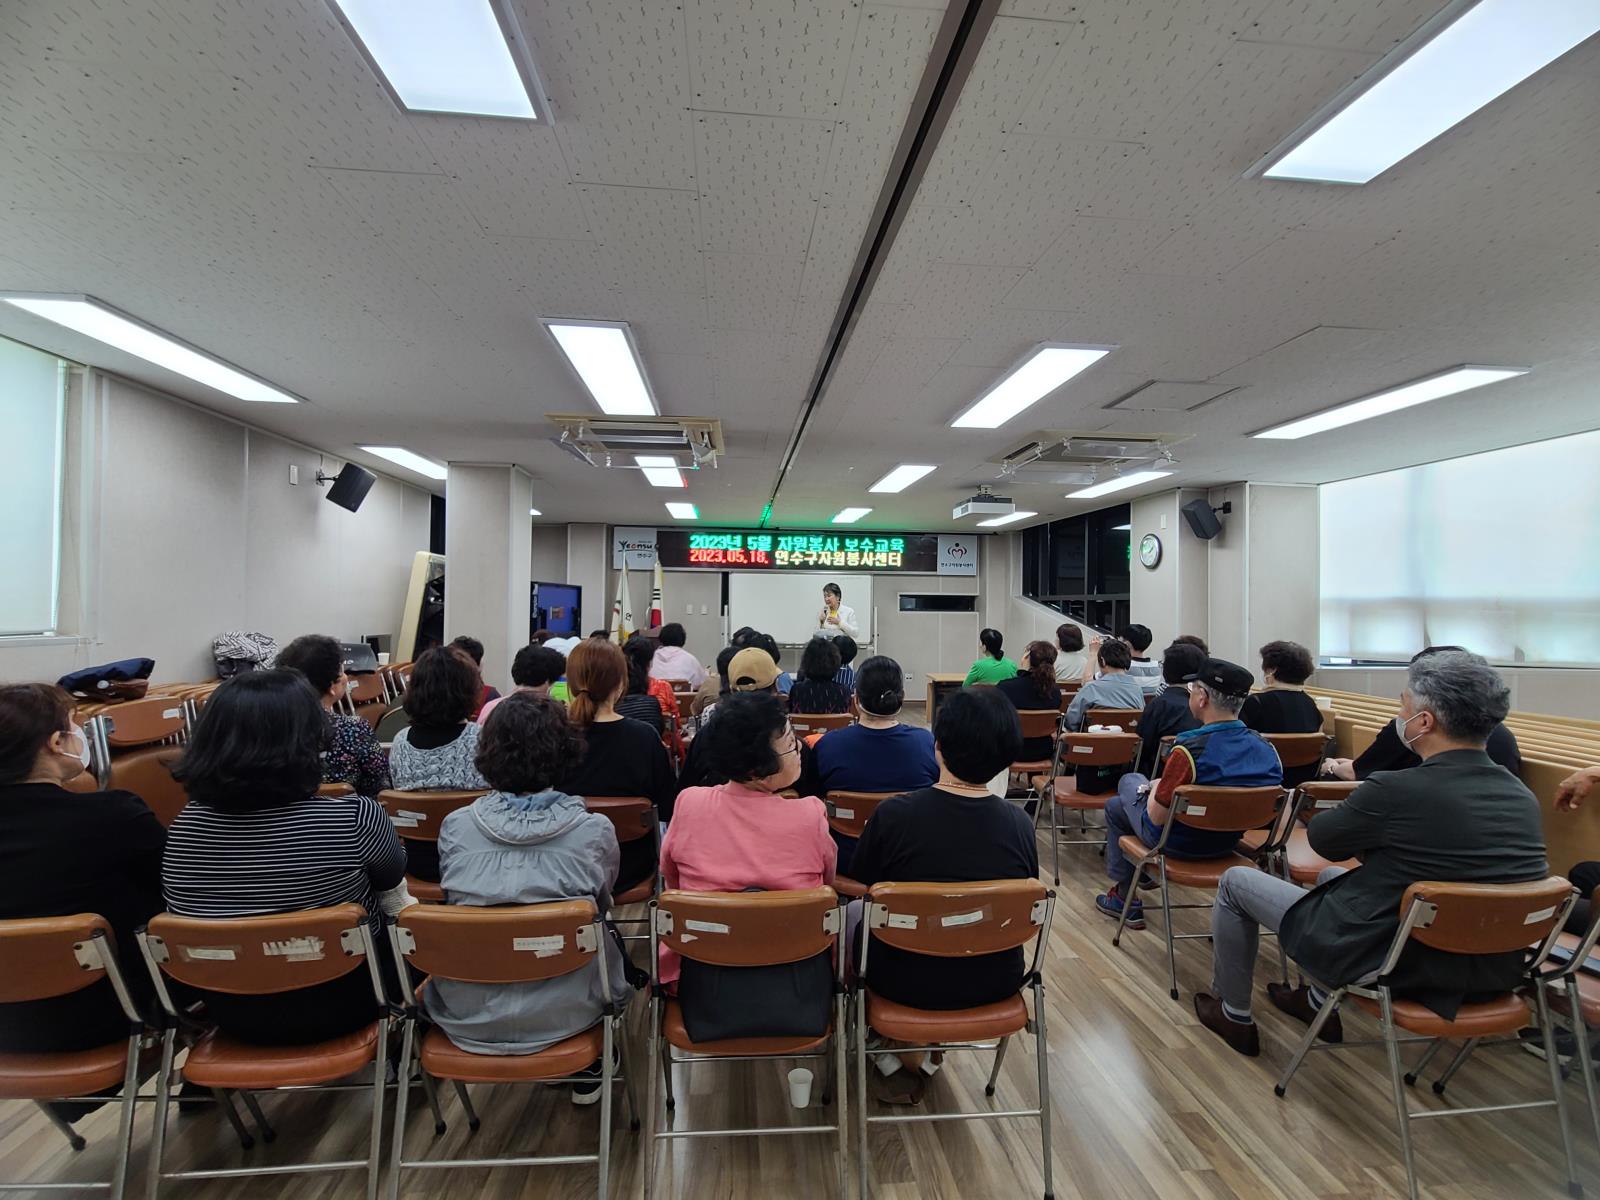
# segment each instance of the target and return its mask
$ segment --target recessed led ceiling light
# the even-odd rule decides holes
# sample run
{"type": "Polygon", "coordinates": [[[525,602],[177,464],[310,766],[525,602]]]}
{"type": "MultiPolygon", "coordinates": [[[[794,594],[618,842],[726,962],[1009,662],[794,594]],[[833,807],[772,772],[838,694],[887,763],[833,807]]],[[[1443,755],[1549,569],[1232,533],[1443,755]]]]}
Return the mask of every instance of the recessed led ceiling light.
{"type": "Polygon", "coordinates": [[[1172,471],[1142,470],[1116,476],[1066,495],[1066,499],[1085,499],[1094,498],[1170,476],[1172,471]]]}
{"type": "Polygon", "coordinates": [[[89,297],[22,294],[0,295],[5,303],[202,384],[245,401],[265,403],[300,403],[300,398],[267,383],[89,297]]]}
{"type": "Polygon", "coordinates": [[[410,111],[536,120],[539,116],[533,97],[541,93],[509,6],[501,0],[329,0],[330,6],[399,106],[410,111]]]}
{"type": "Polygon", "coordinates": [[[544,323],[601,410],[612,416],[655,416],[658,411],[628,326],[619,322],[548,321],[544,323]]]}
{"type": "Polygon", "coordinates": [[[1530,373],[1528,368],[1460,366],[1439,374],[1383,391],[1310,416],[1266,429],[1251,435],[1256,438],[1293,440],[1390,413],[1509,378],[1530,373]]]}
{"type": "Polygon", "coordinates": [[[530,516],[535,517],[542,516],[541,511],[535,508],[530,508],[530,516]]]}
{"type": "Polygon", "coordinates": [[[640,467],[651,485],[657,487],[682,488],[686,486],[686,482],[674,458],[667,456],[645,456],[635,456],[636,464],[640,467]]]}
{"type": "Polygon", "coordinates": [[[435,480],[445,480],[449,474],[446,466],[402,447],[367,445],[361,445],[361,450],[387,460],[396,465],[435,480]]]}
{"type": "Polygon", "coordinates": [[[979,527],[995,527],[1007,525],[1015,522],[1036,517],[1039,513],[1031,511],[1016,511],[1009,514],[988,519],[977,523],[979,527]]]}
{"type": "Polygon", "coordinates": [[[1049,344],[1036,348],[1026,359],[972,405],[950,423],[954,428],[998,428],[1076,376],[1116,348],[1111,346],[1085,346],[1049,344]]]}
{"type": "Polygon", "coordinates": [[[848,507],[843,509],[830,519],[832,524],[853,524],[874,510],[867,507],[848,507]]]}
{"type": "Polygon", "coordinates": [[[893,469],[869,488],[869,492],[878,493],[899,493],[937,468],[933,465],[902,464],[893,469]]]}
{"type": "Polygon", "coordinates": [[[666,502],[665,506],[673,518],[681,520],[693,520],[698,519],[697,507],[693,503],[685,502],[666,502]]]}
{"type": "Polygon", "coordinates": [[[1367,183],[1600,30],[1600,5],[1572,0],[1482,0],[1469,6],[1451,5],[1369,70],[1263,159],[1259,173],[1269,178],[1348,184],[1367,183]]]}

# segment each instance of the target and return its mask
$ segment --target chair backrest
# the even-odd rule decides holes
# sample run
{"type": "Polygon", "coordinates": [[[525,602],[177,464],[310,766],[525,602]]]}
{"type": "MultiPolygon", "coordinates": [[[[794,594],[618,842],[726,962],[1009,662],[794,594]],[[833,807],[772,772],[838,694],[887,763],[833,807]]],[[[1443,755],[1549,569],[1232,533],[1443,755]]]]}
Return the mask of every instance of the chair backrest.
{"type": "Polygon", "coordinates": [[[1084,719],[1086,725],[1116,725],[1125,731],[1137,728],[1138,721],[1143,715],[1144,709],[1104,708],[1097,707],[1088,709],[1084,719]]]}
{"type": "Polygon", "coordinates": [[[1564,877],[1554,875],[1537,881],[1505,884],[1424,881],[1410,884],[1401,900],[1402,933],[1429,947],[1449,953],[1480,955],[1522,950],[1549,937],[1564,921],[1574,896],[1570,884],[1564,877]]]}
{"type": "Polygon", "coordinates": [[[106,741],[112,750],[176,741],[186,734],[188,727],[184,702],[176,697],[158,696],[119,704],[101,713],[97,719],[106,722],[106,741]]]}
{"type": "Polygon", "coordinates": [[[1058,708],[1038,710],[1019,710],[1018,715],[1023,738],[1028,739],[1054,736],[1058,728],[1061,714],[1058,708]]]}
{"type": "Polygon", "coordinates": [[[411,720],[410,715],[400,704],[396,703],[389,706],[380,716],[373,727],[375,737],[381,744],[388,745],[394,741],[399,732],[409,727],[411,720]]]}
{"type": "Polygon", "coordinates": [[[1361,785],[1361,781],[1323,780],[1306,781],[1298,787],[1300,816],[1308,821],[1315,813],[1337,807],[1361,785]]]}
{"type": "Polygon", "coordinates": [[[290,913],[227,919],[190,918],[164,913],[153,917],[141,939],[147,960],[167,976],[194,987],[238,995],[270,995],[324,983],[365,967],[370,943],[365,910],[358,904],[345,904],[290,913]]]}
{"type": "Polygon", "coordinates": [[[535,982],[582,970],[600,954],[604,933],[593,900],[583,899],[522,906],[488,907],[417,905],[408,907],[395,917],[392,935],[398,957],[428,975],[459,981],[489,984],[535,982]]]}
{"type": "Polygon", "coordinates": [[[95,914],[80,914],[69,916],[0,920],[0,961],[5,967],[0,973],[0,1003],[14,1003],[50,999],[71,994],[100,981],[107,973],[107,962],[114,964],[114,936],[107,920],[95,914]]]}
{"type": "Polygon", "coordinates": [[[657,823],[657,815],[650,800],[642,797],[606,797],[584,796],[584,804],[588,811],[606,817],[612,824],[619,844],[635,841],[653,836],[657,823]]]}
{"type": "Polygon", "coordinates": [[[893,792],[877,793],[842,790],[830,790],[824,798],[830,828],[845,837],[859,838],[866,822],[884,800],[903,793],[893,792]]]}
{"type": "Polygon", "coordinates": [[[1248,787],[1233,787],[1186,785],[1177,788],[1173,810],[1174,819],[1193,828],[1220,831],[1244,831],[1266,826],[1273,822],[1284,800],[1283,790],[1278,786],[1248,787]]]}
{"type": "Polygon", "coordinates": [[[107,787],[129,791],[142,798],[162,824],[169,827],[189,801],[184,787],[171,775],[172,767],[183,752],[178,746],[152,745],[129,750],[111,760],[106,771],[107,787]]]}
{"type": "Polygon", "coordinates": [[[343,798],[353,796],[355,792],[353,786],[347,782],[330,782],[321,784],[317,790],[317,796],[324,798],[343,798]]]}
{"type": "Polygon", "coordinates": [[[848,712],[835,714],[790,713],[790,725],[798,735],[803,737],[808,735],[846,727],[853,723],[853,717],[848,712]]]}
{"type": "Polygon", "coordinates": [[[842,913],[837,896],[831,888],[760,892],[691,892],[667,890],[656,901],[652,928],[660,942],[687,959],[723,966],[760,966],[795,962],[813,957],[834,945],[842,933],[842,913]]]}
{"type": "Polygon", "coordinates": [[[1322,760],[1326,745],[1326,736],[1320,732],[1307,733],[1269,733],[1261,735],[1278,753],[1282,767],[1290,769],[1313,765],[1322,760]]]}
{"type": "Polygon", "coordinates": [[[675,696],[677,700],[679,718],[681,722],[687,722],[695,715],[693,706],[698,696],[698,692],[681,692],[675,691],[675,696]]]}
{"type": "Polygon", "coordinates": [[[348,700],[357,706],[380,702],[387,698],[388,688],[381,671],[350,676],[352,686],[347,695],[348,700]]]}
{"type": "Polygon", "coordinates": [[[1044,930],[1049,911],[1049,892],[1036,878],[958,883],[882,883],[870,887],[866,900],[866,921],[875,938],[898,949],[929,956],[959,958],[995,953],[1024,945],[1044,930]]]}
{"type": "Polygon", "coordinates": [[[1140,745],[1140,739],[1133,733],[1063,733],[1061,740],[1061,761],[1074,766],[1101,766],[1124,765],[1131,762],[1140,745]]]}
{"type": "Polygon", "coordinates": [[[470,804],[487,793],[482,790],[407,790],[389,789],[381,792],[377,798],[388,814],[401,840],[437,841],[443,820],[451,813],[470,804]]]}

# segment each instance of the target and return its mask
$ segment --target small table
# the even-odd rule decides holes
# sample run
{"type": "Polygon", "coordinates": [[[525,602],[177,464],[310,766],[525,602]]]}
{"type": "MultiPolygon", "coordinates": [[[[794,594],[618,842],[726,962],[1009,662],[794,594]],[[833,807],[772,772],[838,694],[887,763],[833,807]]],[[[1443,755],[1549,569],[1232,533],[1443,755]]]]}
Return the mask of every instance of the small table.
{"type": "Polygon", "coordinates": [[[928,726],[932,727],[939,706],[947,696],[964,686],[965,673],[929,673],[927,677],[926,719],[928,726]]]}

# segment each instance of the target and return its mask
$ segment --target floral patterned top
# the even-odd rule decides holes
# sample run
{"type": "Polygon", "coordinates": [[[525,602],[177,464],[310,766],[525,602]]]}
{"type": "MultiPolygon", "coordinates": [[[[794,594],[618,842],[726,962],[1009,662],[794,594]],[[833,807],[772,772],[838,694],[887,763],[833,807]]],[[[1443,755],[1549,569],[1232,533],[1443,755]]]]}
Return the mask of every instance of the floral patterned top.
{"type": "Polygon", "coordinates": [[[329,748],[324,752],[323,783],[349,783],[358,795],[373,797],[391,786],[388,759],[373,730],[361,718],[330,715],[329,748]]]}

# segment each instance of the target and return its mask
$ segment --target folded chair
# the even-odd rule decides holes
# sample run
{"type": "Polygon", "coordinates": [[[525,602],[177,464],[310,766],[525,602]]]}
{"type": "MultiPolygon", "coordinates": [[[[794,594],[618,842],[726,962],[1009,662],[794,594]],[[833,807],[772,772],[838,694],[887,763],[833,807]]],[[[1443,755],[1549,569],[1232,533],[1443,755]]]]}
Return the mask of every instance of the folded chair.
{"type": "Polygon", "coordinates": [[[139,1069],[146,1028],[120,973],[110,923],[96,914],[0,921],[0,1004],[58,999],[107,979],[127,1021],[127,1038],[86,1050],[49,1052],[0,1052],[0,1099],[34,1101],[77,1152],[85,1149],[86,1141],[46,1103],[67,1100],[107,1101],[91,1094],[121,1082],[119,1133],[110,1181],[71,1184],[18,1181],[0,1183],[0,1191],[65,1190],[106,1190],[114,1200],[125,1196],[139,1079],[139,1069]]]}
{"type": "MultiPolygon", "coordinates": [[[[1131,879],[1137,881],[1147,865],[1157,867],[1162,916],[1169,966],[1169,995],[1178,1000],[1175,960],[1175,940],[1210,937],[1209,933],[1176,934],[1172,925],[1172,910],[1193,908],[1210,909],[1211,904],[1174,904],[1169,897],[1171,884],[1215,891],[1224,872],[1235,866],[1255,867],[1254,861],[1235,852],[1204,859],[1176,858],[1165,853],[1173,829],[1179,824],[1198,829],[1238,831],[1258,828],[1272,823],[1284,802],[1283,790],[1276,786],[1252,787],[1223,787],[1188,785],[1177,788],[1170,813],[1155,847],[1147,847],[1136,834],[1124,835],[1118,843],[1124,855],[1134,864],[1131,879]]],[[[1126,901],[1111,944],[1118,946],[1133,905],[1126,901]]]]}
{"type": "MultiPolygon", "coordinates": [[[[1458,1038],[1466,1042],[1453,1070],[1475,1042],[1486,1037],[1515,1034],[1529,1019],[1529,1002],[1514,992],[1462,1006],[1453,1019],[1445,1019],[1420,1003],[1396,997],[1382,981],[1394,971],[1410,941],[1454,954],[1479,955],[1517,952],[1536,945],[1529,967],[1537,972],[1548,959],[1574,898],[1569,882],[1556,875],[1536,882],[1503,885],[1420,881],[1409,886],[1400,904],[1401,923],[1374,983],[1333,988],[1300,1043],[1274,1091],[1280,1099],[1309,1051],[1382,1044],[1387,1051],[1409,1197],[1416,1200],[1418,1191],[1410,1125],[1412,1121],[1554,1106],[1565,1154],[1570,1192],[1581,1195],[1564,1109],[1558,1056],[1547,1054],[1552,1099],[1459,1109],[1437,1109],[1413,1113],[1408,1107],[1400,1049],[1401,1042],[1458,1038]],[[1316,1043],[1318,1032],[1346,995],[1381,1022],[1382,1042],[1316,1043]],[[1402,1040],[1400,1030],[1419,1036],[1402,1040]]],[[[1545,987],[1533,988],[1535,1016],[1546,1046],[1554,1045],[1545,987]]]]}
{"type": "MultiPolygon", "coordinates": [[[[859,839],[867,821],[883,801],[901,793],[876,793],[836,790],[827,793],[824,799],[830,829],[844,837],[859,839]]],[[[847,898],[860,898],[866,894],[866,887],[853,879],[837,874],[832,887],[839,896],[847,898]]]]}
{"type": "MultiPolygon", "coordinates": [[[[390,930],[402,994],[413,995],[405,963],[436,978],[510,986],[547,980],[585,970],[604,970],[605,929],[591,899],[506,907],[410,906],[399,914],[390,930]]],[[[478,1167],[595,1164],[598,1170],[598,1197],[608,1200],[613,1106],[614,1050],[625,1057],[621,1035],[623,1010],[608,1004],[596,1025],[536,1053],[516,1055],[481,1054],[456,1046],[442,1030],[430,1027],[415,999],[406,1008],[400,1078],[409,1078],[411,1063],[418,1061],[425,1080],[451,1080],[475,1133],[480,1123],[466,1084],[567,1084],[597,1060],[601,1063],[600,1126],[595,1154],[406,1160],[403,1149],[409,1089],[399,1088],[388,1199],[398,1198],[403,1170],[478,1167]]],[[[624,1066],[632,1128],[638,1129],[638,1110],[632,1094],[632,1075],[624,1066]]]]}
{"type": "Polygon", "coordinates": [[[846,1015],[842,937],[845,911],[831,888],[790,891],[721,893],[663,892],[652,908],[650,1062],[660,1061],[660,1071],[651,1068],[646,1105],[648,1134],[643,1168],[645,1200],[653,1196],[658,1143],[665,1140],[725,1137],[835,1134],[837,1141],[838,1196],[845,1198],[848,1127],[845,1079],[846,1015]],[[688,1033],[679,999],[667,993],[660,980],[659,947],[668,946],[686,960],[728,967],[755,967],[798,962],[831,950],[836,963],[832,1021],[821,1037],[756,1037],[694,1042],[688,1033]],[[728,1063],[776,1058],[828,1061],[830,1079],[822,1094],[823,1105],[836,1104],[833,1124],[704,1130],[656,1129],[661,1112],[656,1099],[658,1079],[665,1082],[666,1123],[670,1124],[674,1105],[672,1066],[691,1061],[674,1055],[674,1050],[697,1057],[695,1063],[704,1070],[728,1063]]]}
{"type": "Polygon", "coordinates": [[[1053,873],[1056,886],[1060,884],[1060,845],[1103,844],[1104,835],[1090,838],[1085,813],[1102,811],[1109,794],[1091,794],[1078,791],[1076,768],[1081,766],[1096,767],[1128,766],[1138,751],[1141,740],[1133,733],[1069,733],[1062,733],[1058,741],[1056,763],[1052,767],[1050,788],[1053,873]],[[1079,813],[1080,837],[1069,839],[1061,838],[1060,817],[1062,809],[1079,813]],[[1061,775],[1060,767],[1073,768],[1071,774],[1061,775]]]}
{"type": "Polygon", "coordinates": [[[391,1020],[366,912],[357,904],[344,904],[286,914],[228,919],[202,919],[159,914],[140,935],[141,947],[166,1016],[148,1162],[149,1198],[155,1200],[162,1180],[243,1177],[364,1169],[367,1174],[366,1200],[376,1200],[380,1170],[386,1063],[391,1020]],[[212,1090],[246,1150],[253,1144],[228,1096],[238,1091],[266,1141],[275,1137],[252,1093],[271,1090],[372,1091],[372,1108],[368,1156],[364,1159],[219,1169],[164,1171],[164,1142],[173,1082],[178,1012],[166,983],[167,977],[196,988],[240,995],[267,996],[326,983],[357,971],[367,971],[373,990],[373,1023],[347,1035],[309,1045],[265,1046],[238,1041],[217,1030],[207,1034],[191,1048],[182,1068],[183,1079],[212,1090]],[[340,1085],[334,1082],[364,1069],[372,1069],[372,1084],[340,1085]]]}
{"type": "Polygon", "coordinates": [[[859,1200],[870,1195],[868,1130],[871,1124],[1038,1118],[1041,1141],[1045,1200],[1053,1199],[1048,1051],[1042,965],[1056,895],[1034,879],[960,883],[885,883],[873,885],[866,897],[865,922],[872,935],[864,936],[855,992],[859,1200]],[[996,1049],[985,1095],[992,1098],[1010,1038],[1026,1029],[1034,1033],[1040,1104],[1028,1109],[870,1117],[867,1110],[867,1067],[869,1055],[996,1049]],[[1031,1021],[1022,992],[997,1003],[966,1010],[923,1009],[891,1002],[872,993],[865,983],[873,940],[912,953],[952,959],[995,953],[1023,946],[1037,937],[1033,958],[1022,985],[1034,998],[1031,1021]],[[865,1040],[871,1031],[904,1044],[892,1050],[868,1051],[865,1040]]]}
{"type": "MultiPolygon", "coordinates": [[[[388,814],[399,836],[409,851],[411,843],[427,843],[431,849],[437,843],[440,828],[445,818],[456,810],[467,806],[486,793],[481,790],[409,790],[388,789],[381,792],[377,798],[388,814]]],[[[421,879],[408,874],[406,878],[407,887],[413,898],[423,903],[445,903],[443,888],[438,882],[421,879]]]]}

